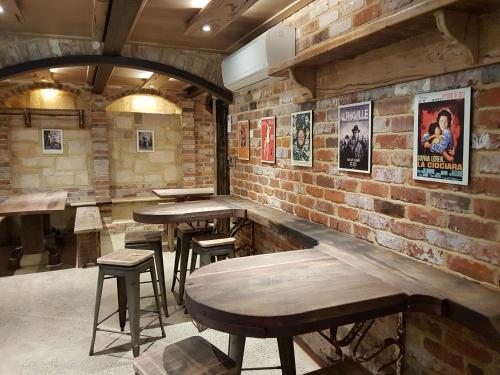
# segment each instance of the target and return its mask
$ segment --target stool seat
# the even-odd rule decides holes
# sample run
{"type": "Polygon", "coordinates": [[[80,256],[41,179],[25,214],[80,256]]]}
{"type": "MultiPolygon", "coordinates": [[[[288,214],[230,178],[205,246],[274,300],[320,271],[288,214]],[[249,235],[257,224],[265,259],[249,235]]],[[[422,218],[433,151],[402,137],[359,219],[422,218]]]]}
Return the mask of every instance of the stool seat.
{"type": "Polygon", "coordinates": [[[191,240],[199,246],[203,248],[209,248],[223,246],[230,245],[235,243],[235,237],[228,237],[223,234],[218,234],[214,235],[204,235],[195,237],[191,240]]]}
{"type": "Polygon", "coordinates": [[[146,352],[134,360],[133,366],[137,375],[185,375],[189,374],[204,375],[232,375],[238,373],[237,365],[230,357],[201,337],[197,336],[193,336],[173,344],[169,345],[162,349],[151,353],[146,352]]]}
{"type": "Polygon", "coordinates": [[[113,265],[118,266],[129,267],[137,265],[154,256],[154,251],[148,250],[141,250],[123,249],[121,250],[116,250],[111,253],[101,257],[97,259],[97,264],[102,265],[113,265]]]}
{"type": "Polygon", "coordinates": [[[126,232],[124,240],[125,245],[131,244],[135,244],[153,242],[157,242],[162,240],[162,231],[134,231],[130,232],[126,232]]]}

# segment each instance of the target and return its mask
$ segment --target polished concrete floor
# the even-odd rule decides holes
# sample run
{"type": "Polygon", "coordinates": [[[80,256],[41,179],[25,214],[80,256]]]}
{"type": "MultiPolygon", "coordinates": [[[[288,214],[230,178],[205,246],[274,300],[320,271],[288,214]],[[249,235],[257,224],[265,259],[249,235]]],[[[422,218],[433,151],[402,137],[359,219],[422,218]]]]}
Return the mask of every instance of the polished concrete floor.
{"type": "MultiPolygon", "coordinates": [[[[128,335],[98,331],[94,356],[88,356],[91,333],[97,274],[97,268],[75,269],[68,263],[55,269],[45,268],[43,257],[29,256],[23,262],[23,267],[12,275],[0,277],[0,375],[37,374],[133,374],[130,339],[128,335]]],[[[208,329],[199,334],[189,317],[180,306],[176,306],[174,296],[169,294],[167,298],[170,315],[164,322],[166,326],[166,338],[161,338],[157,317],[149,312],[141,315],[141,326],[147,326],[141,333],[141,352],[155,349],[193,335],[201,335],[225,352],[229,335],[208,329]]],[[[276,339],[248,339],[244,359],[244,374],[280,374],[281,370],[251,370],[251,368],[279,366],[279,360],[276,339]]],[[[116,310],[116,284],[112,279],[105,282],[101,307],[101,319],[116,310]]],[[[319,368],[307,355],[296,346],[297,373],[301,374],[319,368]]],[[[103,236],[103,254],[122,246],[123,235],[103,236]]],[[[112,330],[118,330],[117,315],[104,322],[102,327],[112,330]]],[[[165,270],[173,270],[173,253],[164,253],[165,270]]],[[[152,308],[152,298],[143,298],[141,302],[141,308],[152,308]]],[[[151,284],[142,284],[141,295],[150,295],[151,284]]],[[[75,256],[66,254],[64,259],[71,261],[75,256]]],[[[171,281],[170,272],[167,272],[167,287],[171,281]]]]}

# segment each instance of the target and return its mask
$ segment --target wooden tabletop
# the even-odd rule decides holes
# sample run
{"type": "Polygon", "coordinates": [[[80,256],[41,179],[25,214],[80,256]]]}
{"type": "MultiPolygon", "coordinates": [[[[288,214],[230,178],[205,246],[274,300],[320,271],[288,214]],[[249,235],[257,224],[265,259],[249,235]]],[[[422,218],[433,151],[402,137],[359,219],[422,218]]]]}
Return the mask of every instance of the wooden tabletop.
{"type": "Polygon", "coordinates": [[[232,259],[215,263],[201,268],[188,277],[186,284],[186,307],[193,318],[208,327],[240,336],[265,337],[291,336],[398,312],[405,309],[405,294],[399,289],[391,286],[378,279],[318,250],[309,249],[232,259]]]}
{"type": "Polygon", "coordinates": [[[239,217],[243,217],[245,213],[244,209],[222,200],[207,200],[203,201],[194,201],[150,206],[133,211],[133,219],[138,222],[153,224],[161,224],[178,223],[196,221],[201,221],[218,218],[239,217]]]}
{"type": "Polygon", "coordinates": [[[156,195],[161,198],[186,198],[203,197],[210,196],[214,194],[214,187],[208,188],[186,188],[164,189],[154,189],[153,192],[156,195]]]}
{"type": "Polygon", "coordinates": [[[28,215],[48,213],[56,211],[61,211],[65,209],[68,193],[64,191],[58,192],[51,192],[22,194],[18,194],[10,196],[4,201],[0,203],[0,216],[28,215]]]}

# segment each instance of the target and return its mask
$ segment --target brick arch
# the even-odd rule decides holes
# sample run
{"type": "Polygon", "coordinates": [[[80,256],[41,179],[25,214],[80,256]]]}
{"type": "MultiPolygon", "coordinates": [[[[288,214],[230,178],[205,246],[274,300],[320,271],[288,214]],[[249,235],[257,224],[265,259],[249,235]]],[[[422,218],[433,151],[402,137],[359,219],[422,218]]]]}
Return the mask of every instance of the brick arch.
{"type": "Polygon", "coordinates": [[[144,94],[158,96],[169,101],[178,106],[181,110],[184,106],[185,102],[178,97],[165,92],[161,90],[154,89],[132,88],[131,89],[127,89],[118,93],[110,94],[104,93],[103,96],[111,103],[124,97],[132,95],[140,94],[144,94]]]}
{"type": "Polygon", "coordinates": [[[1,91],[0,96],[0,106],[5,106],[5,100],[11,97],[24,93],[24,92],[38,89],[51,88],[63,91],[68,92],[88,102],[90,101],[91,97],[91,93],[88,91],[78,86],[66,83],[32,82],[34,83],[21,84],[11,87],[1,91]]]}
{"type": "Polygon", "coordinates": [[[102,43],[91,41],[76,40],[66,39],[30,38],[26,39],[16,39],[6,43],[0,43],[0,79],[24,72],[61,66],[108,64],[125,67],[147,70],[161,74],[165,74],[189,83],[206,91],[225,102],[232,102],[232,93],[223,87],[221,69],[222,54],[176,48],[158,47],[126,44],[120,56],[102,56],[102,43]]]}

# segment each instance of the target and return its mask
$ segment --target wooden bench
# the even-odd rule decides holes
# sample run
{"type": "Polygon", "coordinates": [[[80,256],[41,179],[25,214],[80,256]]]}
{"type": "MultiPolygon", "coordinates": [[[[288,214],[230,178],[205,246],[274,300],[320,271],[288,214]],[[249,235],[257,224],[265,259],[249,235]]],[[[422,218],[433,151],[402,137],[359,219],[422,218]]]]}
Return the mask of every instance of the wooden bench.
{"type": "Polygon", "coordinates": [[[76,248],[77,252],[76,261],[76,267],[84,267],[90,265],[95,265],[101,253],[100,240],[100,232],[103,228],[99,208],[96,206],[89,206],[85,207],[78,207],[76,213],[74,231],[76,238],[76,248]]]}
{"type": "Polygon", "coordinates": [[[188,374],[207,375],[232,375],[238,373],[238,369],[236,364],[233,360],[220,350],[201,337],[197,336],[193,336],[176,343],[169,345],[162,349],[151,353],[147,352],[140,356],[134,360],[134,369],[137,375],[184,375],[188,374]]]}
{"type": "Polygon", "coordinates": [[[305,374],[306,375],[370,375],[371,373],[360,364],[356,362],[350,358],[349,358],[335,364],[326,368],[321,369],[305,374]]]}

